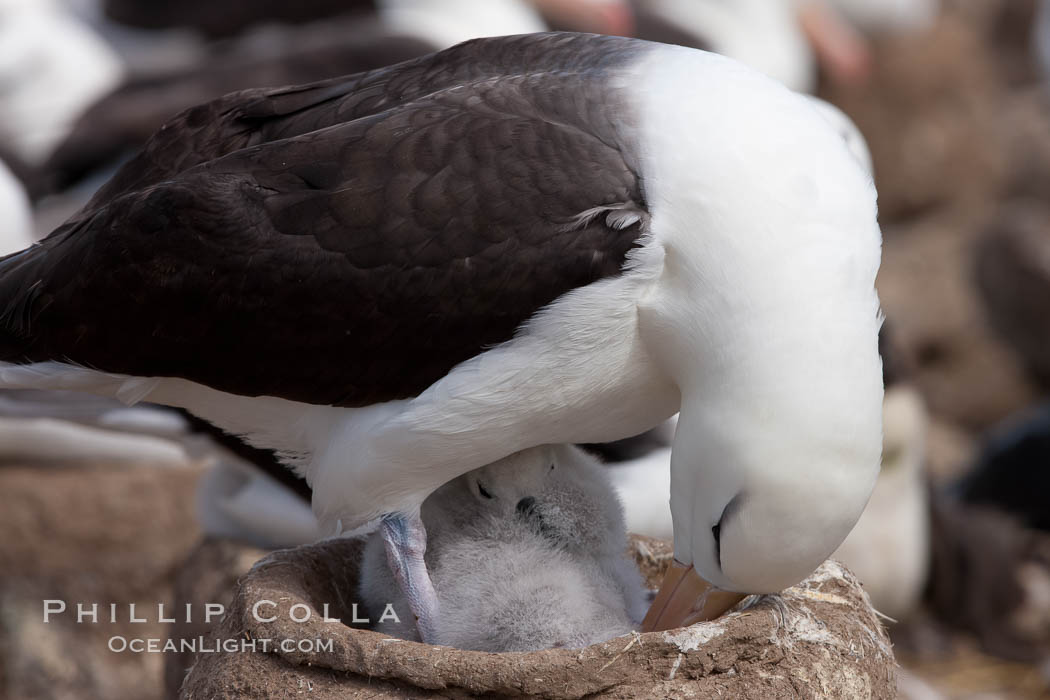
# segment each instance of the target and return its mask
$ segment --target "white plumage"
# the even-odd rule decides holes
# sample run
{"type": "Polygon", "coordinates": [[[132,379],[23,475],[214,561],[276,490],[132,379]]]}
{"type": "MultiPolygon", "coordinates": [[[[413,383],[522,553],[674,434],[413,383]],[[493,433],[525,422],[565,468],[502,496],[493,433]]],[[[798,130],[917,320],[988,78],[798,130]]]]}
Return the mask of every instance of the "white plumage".
{"type": "Polygon", "coordinates": [[[426,39],[439,48],[444,48],[472,38],[546,31],[546,27],[541,16],[528,3],[521,0],[487,0],[480,2],[469,0],[381,0],[378,11],[384,22],[391,30],[426,39]]]}
{"type": "MultiPolygon", "coordinates": [[[[882,466],[873,494],[856,526],[832,556],[846,564],[859,578],[877,610],[896,620],[903,620],[913,611],[919,600],[926,580],[929,554],[929,505],[923,467],[928,419],[921,399],[913,388],[899,385],[886,393],[884,404],[884,437],[882,466]]],[[[662,539],[673,537],[672,521],[668,507],[670,448],[662,448],[636,459],[608,466],[609,475],[624,506],[628,531],[662,539]]]]}
{"type": "Polygon", "coordinates": [[[209,535],[249,542],[258,546],[272,549],[306,544],[320,539],[322,534],[308,504],[296,494],[273,479],[235,457],[220,451],[220,458],[199,482],[196,494],[196,512],[203,531],[209,535]]]}
{"type": "Polygon", "coordinates": [[[114,51],[91,30],[52,0],[0,0],[0,136],[14,148],[22,159],[33,164],[42,162],[64,137],[83,110],[118,84],[123,77],[124,67],[114,51]]]}
{"type": "Polygon", "coordinates": [[[744,63],[764,73],[794,90],[812,92],[817,87],[818,63],[824,65],[833,78],[856,78],[864,69],[862,64],[866,59],[866,50],[857,30],[866,33],[916,31],[929,27],[939,12],[939,0],[635,0],[649,12],[705,41],[706,48],[744,63]]]}
{"type": "Polygon", "coordinates": [[[867,32],[908,31],[918,31],[929,27],[935,19],[940,9],[940,0],[829,0],[832,5],[842,12],[845,17],[859,28],[867,32]]]}
{"type": "Polygon", "coordinates": [[[832,128],[839,133],[849,150],[857,161],[870,175],[874,176],[873,159],[867,142],[857,125],[840,109],[831,103],[816,97],[809,97],[811,103],[832,128]]]}
{"type": "Polygon", "coordinates": [[[577,31],[592,31],[596,33],[623,33],[629,26],[621,26],[630,14],[626,0],[487,0],[480,2],[473,0],[378,0],[378,11],[386,26],[394,31],[425,39],[439,48],[445,48],[472,38],[497,36],[547,31],[547,16],[577,31]]]}
{"type": "Polygon", "coordinates": [[[6,392],[0,392],[0,459],[31,462],[106,461],[135,462],[169,466],[186,466],[192,461],[182,441],[186,431],[186,421],[168,408],[148,406],[125,407],[114,400],[63,392],[6,392]]]}
{"type": "Polygon", "coordinates": [[[668,503],[670,490],[670,471],[671,447],[655,449],[642,457],[608,466],[609,476],[624,506],[626,524],[629,531],[663,540],[670,540],[673,536],[673,527],[668,503]]]}
{"type": "Polygon", "coordinates": [[[0,257],[26,248],[34,242],[32,211],[28,197],[21,183],[4,163],[0,160],[0,257]]]}
{"type": "Polygon", "coordinates": [[[96,461],[144,462],[164,466],[186,466],[192,461],[182,446],[167,439],[146,435],[136,435],[101,429],[53,418],[16,418],[0,417],[0,460],[41,462],[96,461]]]}
{"type": "Polygon", "coordinates": [[[794,0],[641,0],[641,4],[656,15],[709,42],[710,50],[742,62],[795,90],[810,91],[815,88],[817,75],[816,60],[799,23],[794,0]]]}

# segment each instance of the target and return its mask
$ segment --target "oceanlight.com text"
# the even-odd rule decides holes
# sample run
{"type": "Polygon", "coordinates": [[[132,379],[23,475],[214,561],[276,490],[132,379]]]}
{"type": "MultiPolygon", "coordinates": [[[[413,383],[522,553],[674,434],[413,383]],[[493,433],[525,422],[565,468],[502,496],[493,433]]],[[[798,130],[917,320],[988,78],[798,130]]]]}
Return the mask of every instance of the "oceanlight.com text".
{"type": "Polygon", "coordinates": [[[266,653],[274,651],[289,653],[297,651],[303,653],[332,652],[334,648],[333,639],[284,639],[276,640],[263,638],[257,639],[236,638],[230,639],[210,639],[203,636],[187,639],[129,638],[117,635],[110,638],[108,644],[110,651],[117,653],[129,652],[134,653],[234,653],[259,652],[266,653]]]}

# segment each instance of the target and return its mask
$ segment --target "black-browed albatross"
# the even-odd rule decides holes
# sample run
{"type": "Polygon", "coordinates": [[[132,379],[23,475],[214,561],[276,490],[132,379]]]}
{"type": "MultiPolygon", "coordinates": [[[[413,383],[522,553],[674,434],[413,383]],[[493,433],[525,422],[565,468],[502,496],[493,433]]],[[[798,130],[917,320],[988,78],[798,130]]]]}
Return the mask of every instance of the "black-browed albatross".
{"type": "Polygon", "coordinates": [[[649,629],[673,626],[711,613],[706,587],[741,593],[776,592],[801,580],[840,544],[862,511],[879,469],[882,386],[877,336],[880,321],[874,283],[881,248],[872,180],[809,100],[730,60],[700,51],[598,35],[539,34],[472,41],[407,63],[307,86],[236,93],[187,111],[164,127],[83,209],[39,245],[0,261],[0,386],[76,389],[181,406],[258,446],[279,450],[313,487],[313,510],[332,531],[356,531],[379,520],[425,641],[437,602],[421,557],[426,543],[418,508],[430,491],[461,474],[537,444],[609,441],[640,433],[680,410],[671,467],[675,562],[645,624],[649,629]]]}

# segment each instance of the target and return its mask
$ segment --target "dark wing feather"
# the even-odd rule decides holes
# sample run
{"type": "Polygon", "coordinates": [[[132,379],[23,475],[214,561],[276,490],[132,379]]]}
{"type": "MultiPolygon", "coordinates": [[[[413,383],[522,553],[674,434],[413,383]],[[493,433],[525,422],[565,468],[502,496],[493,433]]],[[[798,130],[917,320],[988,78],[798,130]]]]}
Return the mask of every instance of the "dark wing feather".
{"type": "Polygon", "coordinates": [[[597,94],[602,77],[613,73],[651,46],[643,42],[615,37],[563,33],[476,40],[393,66],[300,86],[240,91],[184,111],[156,133],[143,150],[102,187],[85,209],[90,212],[120,194],[165,180],[191,167],[248,147],[296,136],[379,113],[458,86],[467,88],[511,76],[541,76],[543,86],[527,96],[539,118],[554,120],[591,131],[611,145],[619,137],[621,112],[607,101],[613,97],[597,94]]]}
{"type": "MultiPolygon", "coordinates": [[[[203,125],[191,137],[217,128],[229,140],[257,143],[211,159],[200,146],[185,152],[180,171],[161,178],[144,168],[136,183],[73,220],[38,247],[0,262],[0,298],[8,298],[29,322],[0,335],[0,357],[9,361],[65,359],[100,369],[134,375],[183,377],[234,393],[278,396],[320,404],[360,405],[416,395],[461,362],[508,338],[538,309],[569,290],[618,273],[640,234],[639,225],[614,231],[599,216],[579,226],[574,217],[592,208],[627,203],[641,211],[644,205],[639,180],[605,124],[593,129],[584,108],[595,109],[594,82],[581,72],[559,75],[531,70],[496,80],[438,82],[406,99],[384,101],[387,108],[318,129],[299,129],[293,120],[324,124],[311,110],[328,109],[361,78],[282,93],[266,104],[276,120],[234,138],[222,124],[203,125]],[[29,310],[15,304],[33,286],[29,310]],[[319,102],[303,95],[331,92],[319,102]]],[[[260,104],[240,102],[241,114],[259,114],[260,104]]],[[[216,151],[231,149],[206,136],[201,142],[216,151]]]]}

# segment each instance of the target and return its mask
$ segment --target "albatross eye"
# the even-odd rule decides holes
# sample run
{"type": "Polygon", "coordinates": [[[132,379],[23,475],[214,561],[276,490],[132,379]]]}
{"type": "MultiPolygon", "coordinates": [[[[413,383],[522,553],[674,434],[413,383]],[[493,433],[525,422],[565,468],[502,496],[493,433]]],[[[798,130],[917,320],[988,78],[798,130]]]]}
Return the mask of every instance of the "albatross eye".
{"type": "Polygon", "coordinates": [[[722,567],[721,554],[721,543],[720,538],[722,525],[726,522],[728,518],[738,510],[742,503],[744,493],[738,493],[725,507],[717,523],[711,529],[715,545],[715,554],[717,563],[720,569],[722,567]]]}
{"type": "Polygon", "coordinates": [[[492,499],[495,497],[490,493],[482,486],[481,482],[477,482],[478,492],[479,490],[480,495],[487,499],[492,499]]]}
{"type": "Polygon", "coordinates": [[[721,520],[711,528],[715,544],[715,550],[716,560],[721,568],[720,536],[721,524],[721,520]]]}

